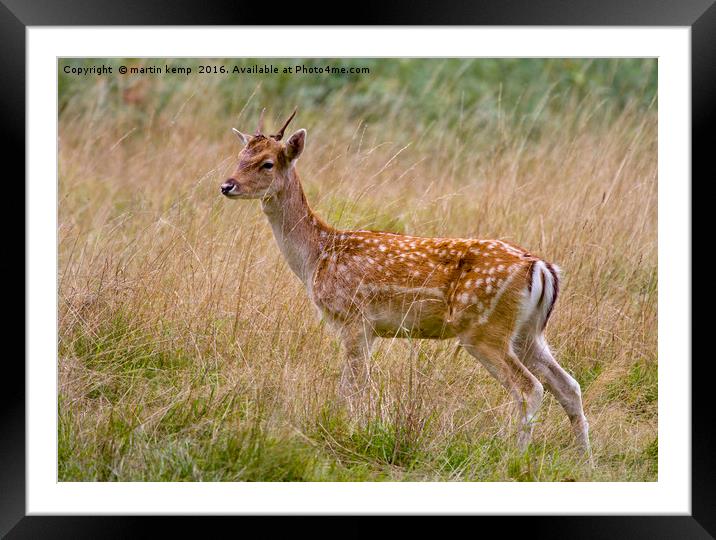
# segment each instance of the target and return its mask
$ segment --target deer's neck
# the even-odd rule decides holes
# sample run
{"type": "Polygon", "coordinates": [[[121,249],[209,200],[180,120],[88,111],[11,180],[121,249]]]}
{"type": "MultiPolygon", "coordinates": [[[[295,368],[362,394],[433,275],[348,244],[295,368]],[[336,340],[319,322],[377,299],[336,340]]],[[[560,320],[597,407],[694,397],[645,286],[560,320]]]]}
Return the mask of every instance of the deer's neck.
{"type": "Polygon", "coordinates": [[[279,248],[293,271],[308,287],[320,256],[321,247],[321,238],[326,236],[332,229],[313,213],[308,204],[295,169],[291,169],[286,188],[268,198],[262,200],[262,208],[270,223],[279,248]]]}

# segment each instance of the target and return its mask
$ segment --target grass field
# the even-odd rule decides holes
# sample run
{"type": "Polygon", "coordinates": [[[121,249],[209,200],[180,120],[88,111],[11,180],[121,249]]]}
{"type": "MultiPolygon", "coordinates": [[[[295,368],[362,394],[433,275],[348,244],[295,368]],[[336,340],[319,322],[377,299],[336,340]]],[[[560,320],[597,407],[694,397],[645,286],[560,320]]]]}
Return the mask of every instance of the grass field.
{"type": "Polygon", "coordinates": [[[371,73],[346,77],[68,76],[61,66],[100,64],[100,60],[60,62],[59,217],[58,469],[60,481],[403,481],[655,481],[657,477],[657,121],[656,60],[371,60],[341,63],[371,66],[371,73]],[[381,340],[372,363],[379,396],[371,410],[351,417],[337,403],[337,385],[341,364],[340,348],[327,326],[317,319],[302,286],[281,258],[257,201],[228,201],[219,194],[219,185],[231,172],[239,146],[230,127],[251,132],[264,105],[269,128],[299,106],[292,128],[308,128],[307,146],[298,166],[311,207],[334,225],[349,228],[372,228],[430,236],[497,237],[517,243],[561,266],[564,286],[546,333],[558,360],[581,383],[596,465],[590,469],[574,446],[568,420],[554,398],[547,393],[528,454],[518,455],[509,423],[510,397],[455,341],[381,340]]]}

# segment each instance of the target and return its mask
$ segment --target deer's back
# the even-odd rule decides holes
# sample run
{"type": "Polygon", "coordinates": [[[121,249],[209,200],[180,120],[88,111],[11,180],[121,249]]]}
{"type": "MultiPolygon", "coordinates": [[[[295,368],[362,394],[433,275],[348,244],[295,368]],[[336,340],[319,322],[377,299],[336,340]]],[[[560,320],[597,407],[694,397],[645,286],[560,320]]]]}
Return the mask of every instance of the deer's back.
{"type": "Polygon", "coordinates": [[[519,247],[497,240],[415,237],[382,232],[362,231],[338,231],[323,239],[320,258],[313,278],[312,299],[323,312],[334,320],[345,321],[360,317],[368,320],[377,334],[386,336],[403,335],[431,338],[453,337],[465,325],[483,324],[498,318],[513,319],[530,277],[531,267],[538,259],[519,247]]]}

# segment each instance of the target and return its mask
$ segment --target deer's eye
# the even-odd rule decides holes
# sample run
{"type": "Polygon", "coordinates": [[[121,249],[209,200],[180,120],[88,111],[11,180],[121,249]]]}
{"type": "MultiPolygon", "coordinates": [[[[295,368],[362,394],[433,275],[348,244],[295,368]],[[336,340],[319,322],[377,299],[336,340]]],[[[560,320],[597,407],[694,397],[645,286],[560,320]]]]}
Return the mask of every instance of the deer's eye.
{"type": "Polygon", "coordinates": [[[272,162],[268,161],[261,165],[261,168],[264,169],[268,170],[272,169],[274,165],[272,162]]]}

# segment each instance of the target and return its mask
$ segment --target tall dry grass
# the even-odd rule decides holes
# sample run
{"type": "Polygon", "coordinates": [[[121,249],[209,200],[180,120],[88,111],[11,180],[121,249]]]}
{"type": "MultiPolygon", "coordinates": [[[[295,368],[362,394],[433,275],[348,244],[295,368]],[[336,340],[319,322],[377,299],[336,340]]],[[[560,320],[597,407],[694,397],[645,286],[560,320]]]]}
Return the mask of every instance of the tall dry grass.
{"type": "MultiPolygon", "coordinates": [[[[558,99],[550,94],[526,117],[504,108],[490,114],[478,106],[446,110],[444,116],[428,123],[399,104],[365,104],[365,114],[346,113],[339,90],[319,106],[301,107],[294,126],[308,128],[307,146],[298,166],[311,206],[333,224],[344,227],[385,229],[427,236],[494,237],[510,240],[563,267],[563,290],[546,334],[559,361],[582,385],[596,463],[592,471],[573,447],[568,420],[553,397],[547,394],[528,456],[519,456],[512,445],[509,394],[452,341],[382,340],[372,362],[380,398],[362,418],[349,417],[336,402],[341,356],[337,341],[315,314],[302,287],[281,258],[257,202],[225,200],[217,188],[231,170],[239,147],[229,128],[254,129],[258,106],[268,106],[269,123],[290,111],[294,102],[256,103],[247,87],[242,103],[228,115],[214,83],[209,79],[188,81],[157,114],[150,86],[144,101],[122,104],[124,112],[108,119],[102,83],[95,84],[78,102],[70,101],[60,117],[59,196],[59,479],[69,480],[655,480],[657,475],[657,200],[656,107],[642,108],[631,102],[618,109],[595,97],[558,99]]],[[[429,92],[447,92],[437,78],[429,92]]]]}

